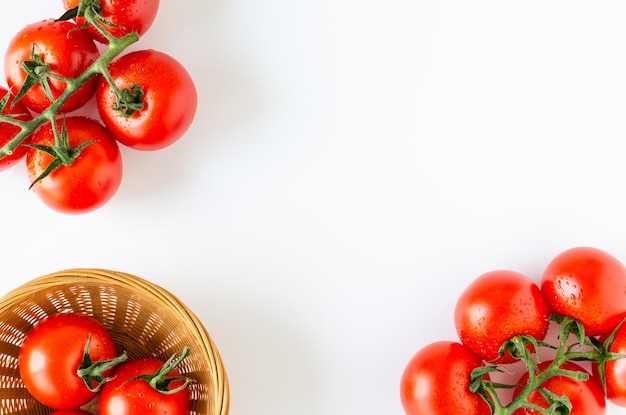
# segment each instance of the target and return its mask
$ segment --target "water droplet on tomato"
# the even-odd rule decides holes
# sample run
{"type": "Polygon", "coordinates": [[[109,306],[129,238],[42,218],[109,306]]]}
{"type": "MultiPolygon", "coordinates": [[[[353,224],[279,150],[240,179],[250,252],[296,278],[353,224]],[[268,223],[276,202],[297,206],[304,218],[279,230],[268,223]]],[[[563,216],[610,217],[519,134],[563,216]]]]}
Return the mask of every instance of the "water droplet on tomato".
{"type": "Polygon", "coordinates": [[[572,305],[576,305],[577,301],[577,299],[578,299],[576,295],[572,294],[570,294],[569,299],[570,297],[570,301],[572,305]]]}

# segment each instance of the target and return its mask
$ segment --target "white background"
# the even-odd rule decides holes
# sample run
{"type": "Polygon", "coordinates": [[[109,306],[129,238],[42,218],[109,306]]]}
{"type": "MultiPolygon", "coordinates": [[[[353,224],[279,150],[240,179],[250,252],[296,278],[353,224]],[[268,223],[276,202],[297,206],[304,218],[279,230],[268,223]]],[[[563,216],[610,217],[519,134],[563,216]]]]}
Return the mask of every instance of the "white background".
{"type": "MultiPolygon", "coordinates": [[[[539,279],[545,264],[560,251],[578,245],[597,246],[626,261],[626,168],[623,142],[626,131],[626,4],[622,1],[525,1],[325,0],[302,2],[290,0],[162,0],[159,15],[149,33],[134,48],[156,48],[178,57],[196,80],[200,98],[197,117],[186,137],[168,149],[147,154],[124,149],[125,175],[120,191],[106,207],[87,215],[67,216],[50,211],[29,190],[23,165],[0,174],[0,214],[2,219],[0,289],[3,293],[37,276],[72,267],[100,267],[129,272],[154,281],[180,297],[202,319],[221,352],[231,381],[231,414],[282,415],[401,414],[398,386],[403,367],[417,350],[433,340],[456,339],[451,315],[457,297],[470,280],[491,269],[510,268],[539,279]]],[[[6,46],[14,33],[28,23],[62,14],[61,1],[29,0],[0,13],[0,45],[6,46]]]]}

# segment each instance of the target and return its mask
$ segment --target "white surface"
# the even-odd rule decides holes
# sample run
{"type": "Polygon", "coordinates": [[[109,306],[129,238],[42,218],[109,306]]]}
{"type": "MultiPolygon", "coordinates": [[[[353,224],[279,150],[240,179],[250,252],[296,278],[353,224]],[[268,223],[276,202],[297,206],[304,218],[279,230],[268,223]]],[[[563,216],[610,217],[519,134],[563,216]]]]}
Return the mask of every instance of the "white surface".
{"type": "MultiPolygon", "coordinates": [[[[70,267],[102,267],[133,273],[160,284],[180,297],[200,316],[220,349],[230,377],[233,415],[401,414],[397,385],[405,363],[419,348],[436,339],[456,339],[451,316],[457,296],[473,278],[491,269],[511,268],[537,278],[552,255],[575,245],[594,245],[626,260],[626,171],[623,142],[626,131],[626,3],[615,0],[599,4],[577,1],[503,1],[327,0],[304,2],[288,0],[163,0],[155,25],[136,47],[160,49],[177,57],[198,81],[200,111],[189,133],[174,146],[152,154],[124,150],[125,177],[117,197],[101,210],[82,216],[64,216],[47,209],[28,188],[22,165],[0,175],[2,229],[0,291],[5,292],[34,277],[70,267]]],[[[32,0],[0,14],[0,45],[6,45],[16,31],[31,21],[60,15],[60,1],[32,0]]]]}

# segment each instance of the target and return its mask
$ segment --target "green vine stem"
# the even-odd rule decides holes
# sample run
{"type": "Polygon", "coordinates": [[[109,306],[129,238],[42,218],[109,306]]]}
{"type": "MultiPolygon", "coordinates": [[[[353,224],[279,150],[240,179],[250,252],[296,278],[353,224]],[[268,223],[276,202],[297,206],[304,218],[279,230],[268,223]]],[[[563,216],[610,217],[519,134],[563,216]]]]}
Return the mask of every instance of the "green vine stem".
{"type": "Polygon", "coordinates": [[[544,382],[555,376],[565,376],[578,380],[586,380],[590,377],[586,372],[574,371],[563,369],[563,365],[567,362],[582,361],[592,362],[598,365],[601,384],[605,387],[604,366],[608,361],[626,357],[626,355],[609,352],[608,350],[621,324],[617,326],[611,335],[602,343],[594,337],[586,337],[582,324],[576,320],[569,317],[552,316],[551,319],[559,324],[559,343],[557,347],[524,335],[516,336],[503,344],[500,349],[501,356],[507,351],[519,361],[523,361],[528,374],[528,380],[525,385],[515,384],[506,384],[493,382],[486,376],[490,373],[499,372],[505,372],[506,368],[496,365],[489,365],[478,368],[472,372],[470,382],[470,390],[485,399],[491,408],[493,415],[511,415],[521,408],[528,408],[542,414],[548,415],[557,413],[565,415],[570,413],[572,409],[569,399],[552,393],[541,387],[544,382]],[[541,371],[537,362],[540,347],[546,347],[557,351],[548,366],[541,371]],[[518,389],[519,391],[509,403],[503,404],[498,395],[498,389],[518,389]],[[529,402],[529,398],[534,391],[542,393],[548,402],[549,408],[540,407],[529,402]],[[577,340],[572,344],[569,340],[572,334],[577,340]],[[537,351],[534,356],[532,351],[537,351]]]}
{"type": "Polygon", "coordinates": [[[169,395],[177,393],[185,389],[191,384],[196,381],[183,375],[170,376],[190,353],[190,347],[185,347],[179,357],[175,354],[168,359],[157,372],[153,374],[141,375],[130,378],[126,381],[141,380],[146,381],[155,390],[165,395],[169,395]],[[175,382],[182,382],[180,385],[170,388],[175,382]]]}
{"type": "MultiPolygon", "coordinates": [[[[62,106],[68,99],[90,79],[100,74],[107,82],[111,83],[112,79],[107,69],[110,63],[128,47],[139,40],[139,35],[133,32],[119,38],[111,36],[97,21],[98,20],[89,13],[85,13],[87,24],[94,24],[107,38],[109,42],[106,50],[82,73],[75,78],[63,79],[66,83],[66,87],[62,94],[55,100],[46,109],[31,120],[25,121],[21,121],[10,115],[0,115],[0,123],[6,123],[18,126],[21,130],[13,139],[0,148],[0,159],[10,154],[34,132],[38,128],[47,122],[54,121],[62,106]]],[[[116,92],[120,90],[112,84],[116,92]]],[[[81,30],[85,27],[82,27],[75,30],[81,30]]]]}

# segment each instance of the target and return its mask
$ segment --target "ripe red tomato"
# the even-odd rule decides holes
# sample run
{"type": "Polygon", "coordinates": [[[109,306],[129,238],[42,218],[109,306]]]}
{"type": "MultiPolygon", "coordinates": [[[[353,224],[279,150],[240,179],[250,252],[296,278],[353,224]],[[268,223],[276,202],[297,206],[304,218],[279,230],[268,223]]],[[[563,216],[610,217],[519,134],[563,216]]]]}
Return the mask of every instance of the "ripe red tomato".
{"type": "MultiPolygon", "coordinates": [[[[113,375],[113,380],[103,386],[99,399],[99,415],[188,415],[190,411],[190,396],[189,389],[185,388],[172,394],[165,394],[152,387],[145,379],[131,379],[139,376],[156,374],[163,366],[164,362],[151,358],[143,358],[126,362],[117,367],[113,375]]],[[[175,389],[185,381],[175,381],[169,386],[168,390],[175,389]]],[[[177,370],[173,370],[166,378],[171,378],[181,375],[177,370]]]]}
{"type": "MultiPolygon", "coordinates": [[[[620,358],[615,360],[611,360],[606,363],[605,368],[606,397],[613,403],[619,406],[626,407],[626,358],[620,358]]],[[[626,354],[626,323],[618,329],[612,342],[608,349],[609,352],[620,354],[626,354]]],[[[595,377],[599,378],[598,364],[594,363],[592,367],[593,373],[595,377]]],[[[600,338],[603,343],[607,338],[600,338]]]]}
{"type": "MultiPolygon", "coordinates": [[[[32,117],[28,110],[19,101],[11,108],[14,99],[10,97],[2,114],[6,115],[10,114],[17,115],[16,119],[23,121],[27,121],[33,118],[32,117]]],[[[0,159],[0,171],[4,170],[15,164],[18,161],[26,154],[27,147],[20,145],[15,149],[11,155],[8,155],[0,159]]],[[[0,148],[1,148],[13,139],[20,131],[20,127],[6,123],[0,123],[0,148]]],[[[7,94],[8,90],[0,85],[0,100],[7,94]]],[[[28,143],[27,139],[22,143],[28,143]]]]}
{"type": "Polygon", "coordinates": [[[183,66],[171,56],[155,50],[142,50],[127,54],[114,61],[109,67],[110,74],[119,89],[137,90],[132,85],[139,85],[144,92],[142,109],[127,117],[115,108],[117,104],[116,93],[105,79],[101,80],[97,92],[97,109],[104,123],[120,143],[132,148],[142,150],[156,150],[168,146],[180,138],[190,126],[195,115],[197,104],[197,92],[192,78],[183,66]]]}
{"type": "Polygon", "coordinates": [[[491,415],[490,407],[483,398],[469,390],[470,375],[473,369],[482,366],[482,361],[467,348],[461,344],[449,341],[439,341],[428,345],[421,349],[411,358],[402,375],[400,387],[401,401],[406,415],[448,415],[452,414],[475,415],[491,415]]]}
{"type": "MultiPolygon", "coordinates": [[[[97,2],[93,2],[103,18],[115,25],[115,27],[102,23],[106,30],[114,36],[118,38],[135,31],[140,37],[150,28],[156,17],[159,6],[159,0],[101,0],[97,2]]],[[[106,38],[95,27],[91,26],[87,29],[93,38],[99,42],[104,43],[108,43],[106,38]]],[[[62,0],[64,8],[68,10],[78,6],[81,0],[62,0]]],[[[84,17],[78,17],[75,22],[80,26],[84,25],[85,21],[84,17]]]]}
{"type": "MultiPolygon", "coordinates": [[[[602,415],[606,414],[606,402],[601,384],[597,379],[592,376],[586,381],[581,381],[565,376],[554,376],[545,381],[541,386],[546,389],[561,396],[565,395],[569,398],[572,408],[570,415],[602,415]]],[[[535,390],[529,396],[528,402],[543,408],[548,408],[548,403],[539,391],[535,390]]],[[[584,368],[571,362],[565,362],[560,368],[572,371],[578,371],[587,373],[584,368]]],[[[523,415],[540,414],[540,412],[527,408],[521,408],[514,412],[514,415],[523,415]]],[[[526,384],[528,380],[528,373],[525,373],[517,383],[526,384]]],[[[544,370],[551,362],[547,361],[539,364],[540,370],[544,370]]],[[[518,388],[514,395],[518,395],[522,388],[518,388]]]]}
{"type": "Polygon", "coordinates": [[[46,318],[35,325],[27,334],[20,349],[18,360],[19,372],[25,386],[32,396],[43,404],[56,409],[73,409],[86,404],[95,397],[96,393],[89,390],[77,372],[82,363],[84,351],[91,336],[91,341],[89,350],[92,361],[110,360],[116,358],[116,347],[108,332],[96,319],[85,315],[73,313],[61,313],[46,318]]]}
{"type": "MultiPolygon", "coordinates": [[[[18,92],[28,77],[22,66],[24,61],[34,62],[31,54],[35,53],[38,59],[42,60],[41,64],[49,67],[49,72],[67,78],[73,78],[83,73],[99,56],[99,51],[93,39],[85,32],[78,29],[74,23],[67,21],[56,22],[50,19],[28,25],[18,32],[10,42],[6,51],[4,64],[8,85],[14,96],[18,96],[18,92]]],[[[97,84],[97,75],[86,83],[68,99],[61,108],[61,112],[69,112],[80,108],[94,95],[97,84]]],[[[20,100],[25,106],[38,113],[42,112],[52,103],[41,84],[37,84],[20,100]]],[[[66,83],[62,80],[47,78],[51,93],[56,100],[66,88],[66,83]]],[[[35,71],[41,72],[41,67],[35,71]]]]}
{"type": "Polygon", "coordinates": [[[551,310],[556,314],[573,317],[581,322],[588,336],[609,335],[626,315],[626,268],[621,262],[611,255],[599,249],[588,247],[577,247],[565,251],[556,256],[548,265],[544,272],[541,283],[541,288],[551,310]]]}
{"type": "MultiPolygon", "coordinates": [[[[488,361],[494,361],[498,359],[500,346],[515,335],[530,335],[539,340],[543,340],[547,333],[549,325],[549,310],[538,286],[532,280],[517,272],[505,270],[487,272],[478,277],[466,288],[457,301],[454,316],[455,326],[461,342],[480,357],[488,361]]],[[[501,363],[510,363],[514,359],[507,353],[497,361],[501,363]]]]}
{"type": "MultiPolygon", "coordinates": [[[[94,139],[95,141],[83,148],[71,165],[59,167],[46,177],[34,183],[32,189],[48,206],[60,212],[71,214],[85,213],[100,207],[112,198],[119,188],[122,178],[122,160],[118,145],[105,128],[95,120],[84,117],[69,117],[64,120],[57,120],[57,129],[61,131],[65,122],[69,144],[73,148],[94,139]]],[[[45,171],[53,160],[51,155],[43,151],[32,148],[27,151],[26,160],[29,178],[31,183],[45,171]]],[[[34,132],[32,139],[32,145],[53,145],[55,141],[51,122],[34,132]]]]}
{"type": "Polygon", "coordinates": [[[81,409],[64,409],[53,412],[49,415],[92,415],[91,413],[81,409]]]}

